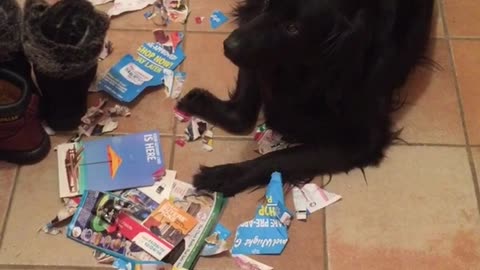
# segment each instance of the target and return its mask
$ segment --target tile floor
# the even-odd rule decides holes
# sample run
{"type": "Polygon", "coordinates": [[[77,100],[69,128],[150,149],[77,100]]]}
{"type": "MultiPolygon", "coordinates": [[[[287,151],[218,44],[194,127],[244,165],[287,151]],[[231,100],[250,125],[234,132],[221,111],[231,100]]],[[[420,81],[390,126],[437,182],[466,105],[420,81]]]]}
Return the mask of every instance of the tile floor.
{"type": "MultiPolygon", "coordinates": [[[[480,95],[477,87],[480,83],[480,2],[476,0],[443,0],[439,2],[429,55],[443,67],[435,71],[419,68],[406,87],[410,94],[408,105],[397,115],[398,125],[404,127],[403,136],[411,145],[398,145],[391,148],[381,168],[367,169],[368,187],[359,172],[336,176],[326,189],[343,195],[343,200],[322,212],[315,213],[307,223],[295,222],[290,231],[290,241],[282,256],[266,256],[257,258],[279,270],[290,269],[370,270],[391,269],[480,269],[480,228],[478,175],[480,171],[480,95]]],[[[55,213],[60,204],[57,197],[56,158],[54,152],[38,165],[18,167],[0,162],[0,269],[101,269],[106,267],[96,265],[89,249],[64,238],[37,234],[37,229],[55,213]]],[[[211,165],[254,157],[254,144],[250,137],[238,137],[216,130],[215,152],[204,153],[197,142],[180,148],[174,144],[174,136],[182,133],[184,126],[175,122],[172,113],[174,102],[165,98],[160,89],[152,89],[132,105],[132,118],[122,120],[117,133],[127,133],[149,129],[161,130],[163,148],[169,167],[177,170],[179,179],[188,181],[200,164],[211,165]]],[[[234,26],[228,23],[215,31],[210,30],[207,23],[198,26],[191,19],[186,26],[174,24],[169,29],[185,31],[185,46],[187,58],[180,68],[188,73],[187,89],[196,86],[209,88],[219,96],[226,97],[228,89],[234,86],[236,68],[222,56],[221,43],[234,26]]],[[[153,40],[150,30],[155,27],[143,18],[143,10],[114,18],[109,36],[115,47],[114,54],[101,63],[99,74],[103,73],[126,53],[133,53],[140,43],[153,40]]],[[[252,193],[244,193],[230,200],[221,222],[233,231],[241,221],[249,220],[263,191],[259,190],[252,193]]],[[[215,8],[229,13],[233,0],[190,0],[191,16],[208,16],[215,8]]],[[[201,258],[195,270],[227,270],[236,269],[229,257],[201,258]]],[[[67,136],[53,137],[53,144],[64,142],[67,136]]],[[[93,103],[99,94],[90,96],[93,103]]],[[[286,198],[291,208],[291,196],[286,198]]],[[[106,11],[108,4],[99,8],[106,11]]]]}

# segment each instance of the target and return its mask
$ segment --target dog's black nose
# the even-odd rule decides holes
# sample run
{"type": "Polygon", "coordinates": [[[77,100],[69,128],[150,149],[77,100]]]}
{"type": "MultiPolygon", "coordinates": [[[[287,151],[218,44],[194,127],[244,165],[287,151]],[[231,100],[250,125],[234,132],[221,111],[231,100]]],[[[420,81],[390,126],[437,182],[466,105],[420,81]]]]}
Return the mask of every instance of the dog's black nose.
{"type": "Polygon", "coordinates": [[[224,49],[227,51],[232,51],[237,49],[240,45],[240,41],[239,39],[235,37],[229,36],[224,42],[224,49]]]}

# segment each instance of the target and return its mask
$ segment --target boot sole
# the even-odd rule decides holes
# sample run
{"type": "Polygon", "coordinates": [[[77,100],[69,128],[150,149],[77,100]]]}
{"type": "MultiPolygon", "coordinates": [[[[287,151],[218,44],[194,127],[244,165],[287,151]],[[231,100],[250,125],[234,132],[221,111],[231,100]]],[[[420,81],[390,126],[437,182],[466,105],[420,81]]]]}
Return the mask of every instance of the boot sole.
{"type": "Polygon", "coordinates": [[[12,163],[22,165],[34,164],[42,160],[47,156],[50,151],[51,144],[50,143],[50,138],[46,133],[40,145],[35,149],[28,151],[0,151],[0,160],[6,161],[12,163]]]}

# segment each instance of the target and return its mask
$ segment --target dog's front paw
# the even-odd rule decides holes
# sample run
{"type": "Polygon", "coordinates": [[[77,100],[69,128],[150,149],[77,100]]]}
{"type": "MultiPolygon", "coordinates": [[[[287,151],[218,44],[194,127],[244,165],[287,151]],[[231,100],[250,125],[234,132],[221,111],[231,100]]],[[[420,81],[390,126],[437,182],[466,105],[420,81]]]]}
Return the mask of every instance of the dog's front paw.
{"type": "Polygon", "coordinates": [[[223,193],[227,198],[240,192],[249,187],[248,181],[249,183],[248,171],[240,165],[234,164],[229,164],[212,167],[206,167],[204,166],[200,167],[200,171],[193,177],[193,184],[197,189],[223,193]]]}
{"type": "Polygon", "coordinates": [[[188,114],[201,117],[206,115],[208,108],[212,105],[215,98],[211,93],[206,90],[198,88],[194,88],[186,95],[177,103],[177,107],[180,111],[188,113],[188,114]]]}

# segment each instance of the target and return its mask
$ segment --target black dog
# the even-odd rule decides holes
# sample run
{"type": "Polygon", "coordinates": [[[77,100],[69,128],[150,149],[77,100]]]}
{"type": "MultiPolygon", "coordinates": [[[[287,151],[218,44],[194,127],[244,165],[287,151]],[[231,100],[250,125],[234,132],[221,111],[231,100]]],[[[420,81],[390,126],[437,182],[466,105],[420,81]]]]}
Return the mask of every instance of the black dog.
{"type": "Polygon", "coordinates": [[[239,67],[237,86],[227,102],[220,100],[204,89],[194,89],[178,102],[178,109],[207,120],[211,123],[233,133],[244,133],[254,128],[260,109],[264,111],[267,125],[284,136],[287,141],[295,143],[295,147],[270,153],[255,159],[239,163],[200,168],[200,172],[193,177],[196,188],[222,192],[229,197],[250,187],[267,184],[273,171],[282,172],[284,182],[295,184],[318,175],[325,175],[378,165],[383,158],[384,152],[397,135],[392,129],[391,114],[398,102],[398,90],[402,87],[411,71],[424,57],[430,34],[434,0],[247,0],[236,8],[236,15],[239,26],[224,42],[225,55],[239,67]]]}

